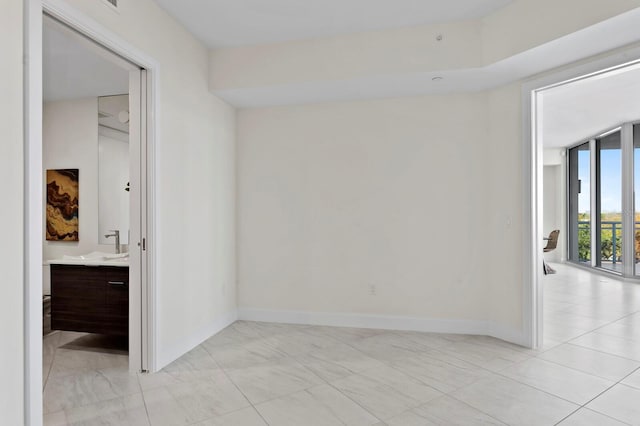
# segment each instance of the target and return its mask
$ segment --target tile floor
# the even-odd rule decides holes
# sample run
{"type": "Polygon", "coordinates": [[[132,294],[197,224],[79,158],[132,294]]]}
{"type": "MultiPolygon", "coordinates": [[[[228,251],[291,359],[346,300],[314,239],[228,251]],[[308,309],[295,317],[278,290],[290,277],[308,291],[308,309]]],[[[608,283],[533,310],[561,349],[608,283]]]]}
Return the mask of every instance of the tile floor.
{"type": "Polygon", "coordinates": [[[258,323],[238,321],[155,375],[136,375],[127,373],[127,357],[116,342],[76,333],[56,332],[45,337],[44,352],[45,425],[207,425],[252,426],[377,425],[400,426],[427,425],[640,425],[640,285],[623,282],[562,265],[553,265],[559,273],[545,277],[545,346],[536,352],[487,337],[258,323]],[[98,344],[112,348],[106,351],[94,349],[98,344]]]}

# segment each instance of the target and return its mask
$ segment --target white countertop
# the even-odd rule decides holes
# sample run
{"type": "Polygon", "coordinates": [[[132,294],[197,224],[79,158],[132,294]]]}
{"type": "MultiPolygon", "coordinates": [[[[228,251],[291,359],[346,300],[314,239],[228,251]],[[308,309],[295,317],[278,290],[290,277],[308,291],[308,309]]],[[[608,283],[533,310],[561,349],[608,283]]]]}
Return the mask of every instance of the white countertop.
{"type": "Polygon", "coordinates": [[[129,267],[129,253],[114,254],[99,252],[93,252],[85,255],[77,256],[64,255],[62,259],[47,260],[46,264],[76,265],[93,266],[104,266],[129,267]]]}

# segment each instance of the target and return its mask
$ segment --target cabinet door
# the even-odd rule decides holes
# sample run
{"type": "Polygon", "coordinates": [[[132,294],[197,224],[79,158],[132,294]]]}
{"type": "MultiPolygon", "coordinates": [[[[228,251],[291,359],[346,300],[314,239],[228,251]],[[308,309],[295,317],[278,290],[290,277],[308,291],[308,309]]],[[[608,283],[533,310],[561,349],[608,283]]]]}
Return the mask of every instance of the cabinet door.
{"type": "Polygon", "coordinates": [[[129,281],[128,268],[114,267],[106,270],[105,277],[106,294],[105,311],[106,319],[110,327],[110,334],[127,335],[128,333],[129,301],[129,281]]]}
{"type": "Polygon", "coordinates": [[[95,328],[100,326],[106,312],[105,306],[106,302],[106,290],[104,281],[100,276],[99,268],[73,265],[51,265],[51,307],[52,329],[61,330],[93,332],[95,328]]]}

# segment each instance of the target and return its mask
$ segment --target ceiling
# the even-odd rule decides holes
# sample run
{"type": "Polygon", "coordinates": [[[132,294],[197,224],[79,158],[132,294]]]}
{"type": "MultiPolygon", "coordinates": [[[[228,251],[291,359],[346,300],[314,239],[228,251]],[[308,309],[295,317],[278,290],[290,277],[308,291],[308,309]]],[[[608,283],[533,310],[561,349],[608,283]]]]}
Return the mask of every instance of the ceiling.
{"type": "Polygon", "coordinates": [[[512,0],[332,0],[313,1],[293,0],[190,0],[179,1],[168,0],[155,1],[210,48],[245,45],[251,45],[332,36],[336,35],[469,19],[485,16],[511,2],[512,0]]]}
{"type": "Polygon", "coordinates": [[[49,19],[45,19],[43,30],[43,96],[45,101],[57,101],[128,93],[129,79],[129,72],[119,65],[120,59],[112,58],[113,54],[109,54],[94,44],[49,19]]]}
{"type": "MultiPolygon", "coordinates": [[[[192,0],[184,1],[156,0],[211,46],[221,46],[294,39],[390,27],[481,16],[509,2],[509,0],[459,0],[440,4],[430,0],[327,0],[323,2],[302,2],[298,0],[270,0],[268,11],[262,4],[265,0],[226,1],[220,0],[192,0]],[[360,17],[357,12],[367,9],[367,16],[360,17]]],[[[550,44],[543,49],[539,48],[482,69],[461,70],[446,73],[446,80],[434,84],[431,74],[394,77],[385,76],[364,81],[331,82],[331,87],[322,84],[296,85],[224,92],[219,95],[236,106],[254,106],[322,101],[362,97],[363,92],[371,97],[408,96],[424,93],[443,93],[462,90],[482,90],[523,76],[514,75],[514,69],[528,75],[557,65],[545,63],[560,55],[566,61],[570,51],[582,54],[577,47],[563,44],[556,49],[558,55],[550,54],[550,44]],[[542,69],[528,69],[536,64],[542,69]],[[523,68],[521,62],[530,65],[523,68]]],[[[628,68],[606,78],[594,77],[544,91],[543,134],[545,148],[562,147],[574,144],[625,121],[640,119],[640,66],[628,68]]],[[[43,30],[44,101],[64,100],[128,93],[128,74],[120,60],[57,23],[46,20],[43,30]]],[[[618,23],[613,34],[626,33],[618,23]]],[[[632,19],[628,28],[635,29],[637,21],[632,19]]]]}
{"type": "Polygon", "coordinates": [[[542,95],[543,144],[545,148],[557,148],[569,146],[595,136],[624,122],[640,120],[640,65],[634,65],[620,70],[581,80],[544,91],[542,95]]]}

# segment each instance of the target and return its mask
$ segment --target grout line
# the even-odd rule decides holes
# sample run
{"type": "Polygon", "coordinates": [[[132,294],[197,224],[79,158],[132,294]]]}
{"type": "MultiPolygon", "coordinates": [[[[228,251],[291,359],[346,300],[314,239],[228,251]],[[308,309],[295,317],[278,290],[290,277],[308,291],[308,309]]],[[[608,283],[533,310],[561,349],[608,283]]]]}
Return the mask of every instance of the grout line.
{"type": "Polygon", "coordinates": [[[140,377],[141,374],[148,374],[150,373],[146,373],[136,372],[136,377],[137,381],[144,407],[147,418],[147,423],[151,426],[151,418],[149,414],[149,411],[144,393],[144,391],[141,384],[140,377]]]}
{"type": "MultiPolygon", "coordinates": [[[[215,359],[207,347],[203,345],[204,349],[214,361],[220,370],[229,381],[243,396],[249,405],[260,417],[266,425],[269,425],[268,421],[264,417],[261,412],[257,409],[254,403],[249,399],[245,393],[231,377],[228,373],[215,359]]],[[[288,395],[284,395],[282,396],[258,403],[259,404],[283,397],[288,395]]],[[[300,391],[297,391],[290,394],[292,394],[300,391]]],[[[241,410],[241,409],[234,411],[233,412],[241,410]]],[[[243,407],[243,409],[249,407],[243,407]]]]}
{"type": "Polygon", "coordinates": [[[592,410],[586,406],[610,390],[617,385],[622,384],[621,382],[631,375],[635,373],[636,371],[640,371],[640,366],[634,370],[598,394],[594,397],[589,400],[585,403],[580,405],[580,407],[556,424],[556,425],[560,423],[581,409],[588,409],[620,422],[625,424],[629,424],[628,423],[595,410],[592,410]]]}
{"type": "Polygon", "coordinates": [[[577,408],[559,421],[554,424],[554,426],[556,426],[560,424],[575,414],[583,408],[583,407],[580,406],[577,408]]]}
{"type": "Polygon", "coordinates": [[[49,368],[47,371],[47,375],[46,377],[43,381],[43,387],[42,389],[43,393],[50,377],[53,366],[59,346],[58,346],[60,338],[60,333],[56,332],[58,341],[54,347],[53,355],[52,355],[51,359],[51,363],[49,364],[49,368]]]}
{"type": "Polygon", "coordinates": [[[208,417],[202,420],[198,420],[189,423],[189,426],[194,425],[192,426],[203,424],[201,423],[206,422],[209,420],[217,419],[222,417],[236,413],[248,409],[253,409],[263,420],[267,426],[270,426],[262,416],[255,408],[254,406],[250,405],[244,407],[232,410],[221,414],[208,417]]]}
{"type": "Polygon", "coordinates": [[[546,394],[554,398],[562,400],[576,406],[580,407],[583,406],[579,403],[560,396],[552,393],[548,391],[537,387],[528,383],[522,381],[516,378],[511,377],[506,375],[501,372],[494,373],[501,378],[509,380],[546,394]]]}
{"type": "MultiPolygon", "coordinates": [[[[599,378],[608,381],[613,381],[612,379],[593,373],[589,372],[566,365],[556,361],[543,358],[536,357],[543,361],[547,362],[575,371],[597,378],[599,378]]],[[[630,359],[604,352],[597,351],[586,347],[566,343],[562,345],[569,345],[574,346],[581,349],[590,350],[597,353],[614,357],[620,358],[621,360],[634,362],[640,366],[640,361],[630,359]]]]}
{"type": "Polygon", "coordinates": [[[326,384],[335,390],[346,398],[353,402],[355,404],[380,422],[385,422],[385,421],[381,419],[358,402],[338,388],[331,383],[326,384]]]}
{"type": "MultiPolygon", "coordinates": [[[[233,386],[236,388],[245,399],[249,405],[248,407],[244,407],[238,410],[233,411],[225,414],[225,415],[251,407],[258,415],[262,419],[265,424],[269,426],[269,424],[252,402],[235,382],[227,372],[218,362],[213,355],[207,346],[203,344],[200,344],[203,348],[209,355],[213,360],[216,365],[233,386]]],[[[256,330],[255,330],[261,337],[262,340],[264,337],[256,330]]]]}
{"type": "Polygon", "coordinates": [[[457,391],[452,391],[452,392],[444,395],[455,400],[489,417],[494,420],[498,421],[500,423],[506,425],[504,426],[508,426],[508,424],[501,420],[486,412],[471,405],[464,401],[459,399],[452,395],[450,394],[452,393],[457,391]]]}
{"type": "MultiPolygon", "coordinates": [[[[350,426],[346,423],[335,414],[334,410],[329,406],[322,401],[316,398],[309,390],[314,388],[313,387],[305,390],[303,391],[311,397],[314,398],[319,405],[324,408],[338,420],[342,426],[350,426]]],[[[377,416],[373,416],[373,418],[379,421],[381,420],[376,417],[377,416]]],[[[326,387],[331,385],[327,384],[326,387]]],[[[321,386],[325,386],[326,385],[319,385],[321,386]]],[[[343,394],[345,397],[347,396],[343,394]]],[[[358,405],[360,404],[355,403],[358,405]]],[[[340,392],[339,389],[338,392],[340,392]]]]}
{"type": "MultiPolygon", "coordinates": [[[[422,384],[442,394],[428,401],[422,403],[404,412],[408,412],[443,396],[448,396],[453,398],[450,394],[458,390],[471,385],[482,379],[488,377],[485,375],[476,379],[462,387],[449,392],[444,392],[437,389],[431,385],[416,377],[413,378],[422,384]]],[[[398,361],[411,357],[410,355],[399,357],[393,360],[382,360],[374,357],[370,354],[362,350],[347,343],[345,344],[362,354],[379,362],[387,367],[399,372],[410,377],[409,374],[394,367],[392,363],[397,360],[398,361]]],[[[489,375],[495,373],[492,371],[484,368],[480,366],[460,358],[454,357],[460,361],[475,367],[485,372],[489,375]]],[[[376,416],[333,385],[333,383],[329,383],[329,385],[364,409],[376,418],[379,418],[376,416]]],[[[429,347],[428,349],[438,352],[444,356],[450,355],[435,348],[429,347]]],[[[352,375],[361,375],[367,371],[374,369],[378,367],[372,367],[372,368],[355,373],[352,375]]],[[[489,414],[472,406],[473,408],[492,418],[496,419],[489,414]]],[[[455,367],[458,366],[443,360],[433,360],[440,361],[455,367]]],[[[428,356],[429,355],[419,351],[415,353],[418,355],[428,356]]],[[[457,341],[452,341],[448,344],[443,346],[447,346],[450,344],[457,343],[457,341]]],[[[393,334],[397,333],[393,331],[389,332],[393,334]]],[[[467,338],[465,338],[460,341],[467,340],[467,338]]],[[[360,340],[366,339],[369,337],[361,339],[360,340]]],[[[379,419],[383,422],[385,420],[379,419]]],[[[432,333],[424,333],[428,334],[432,333]]]]}

